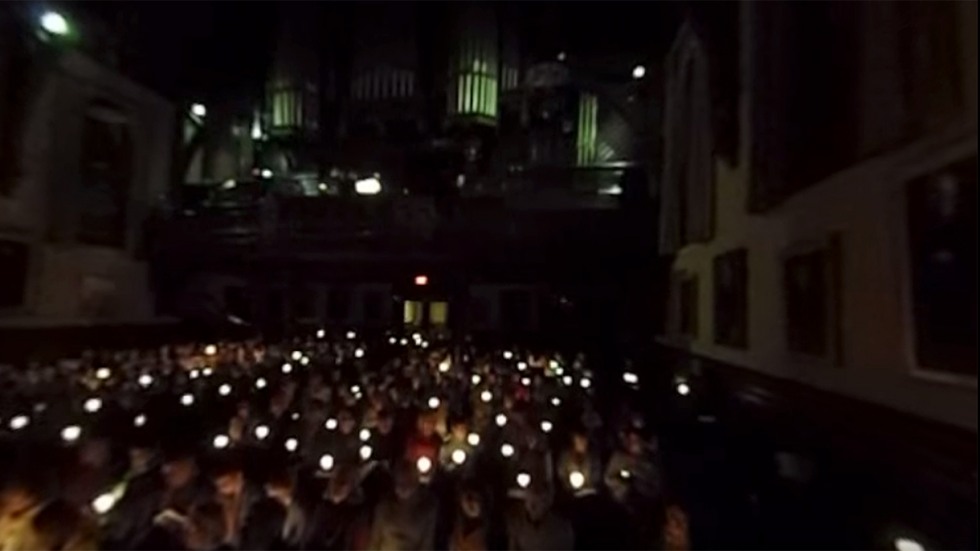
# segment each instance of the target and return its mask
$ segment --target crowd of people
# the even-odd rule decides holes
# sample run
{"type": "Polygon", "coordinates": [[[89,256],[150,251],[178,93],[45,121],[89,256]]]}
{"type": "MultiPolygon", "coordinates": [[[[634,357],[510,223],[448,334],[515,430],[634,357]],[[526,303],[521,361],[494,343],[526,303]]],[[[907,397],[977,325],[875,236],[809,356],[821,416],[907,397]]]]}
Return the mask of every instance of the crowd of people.
{"type": "MultiPolygon", "coordinates": [[[[642,414],[617,392],[614,409],[597,407],[595,375],[583,354],[567,356],[551,351],[479,346],[412,333],[365,340],[353,332],[330,336],[320,330],[309,336],[273,344],[256,341],[189,344],[142,351],[88,352],[56,364],[0,369],[0,551],[111,549],[353,549],[410,550],[686,548],[688,537],[684,511],[671,504],[657,441],[642,414]]],[[[639,375],[619,368],[618,389],[640,386],[639,375]]]]}

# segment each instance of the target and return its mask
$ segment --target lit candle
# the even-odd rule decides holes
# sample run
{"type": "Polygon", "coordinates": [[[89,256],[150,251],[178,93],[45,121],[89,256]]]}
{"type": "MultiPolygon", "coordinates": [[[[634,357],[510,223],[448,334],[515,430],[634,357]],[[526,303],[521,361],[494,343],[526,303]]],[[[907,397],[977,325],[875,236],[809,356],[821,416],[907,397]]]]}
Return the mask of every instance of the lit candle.
{"type": "Polygon", "coordinates": [[[458,465],[462,465],[467,459],[467,455],[465,451],[461,449],[457,449],[452,452],[451,457],[453,462],[458,465]]]}
{"type": "Polygon", "coordinates": [[[530,485],[531,481],[531,475],[525,472],[517,473],[516,479],[517,485],[521,488],[526,488],[530,485]]]}
{"type": "Polygon", "coordinates": [[[102,403],[101,399],[97,398],[88,398],[83,404],[83,408],[86,412],[91,413],[96,413],[101,409],[102,403]]]}
{"type": "Polygon", "coordinates": [[[254,431],[255,436],[260,440],[263,440],[270,435],[270,428],[265,425],[258,425],[254,431]]]}
{"type": "Polygon", "coordinates": [[[71,425],[63,428],[61,432],[61,436],[64,441],[69,443],[77,441],[81,435],[82,430],[80,426],[75,425],[71,425]]]}

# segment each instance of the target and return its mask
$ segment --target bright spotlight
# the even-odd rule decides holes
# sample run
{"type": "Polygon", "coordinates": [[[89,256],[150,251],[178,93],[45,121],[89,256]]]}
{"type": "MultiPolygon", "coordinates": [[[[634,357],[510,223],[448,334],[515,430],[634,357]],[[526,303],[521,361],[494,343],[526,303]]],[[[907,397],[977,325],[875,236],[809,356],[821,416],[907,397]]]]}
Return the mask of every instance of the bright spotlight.
{"type": "Polygon", "coordinates": [[[681,382],[676,385],[676,390],[679,395],[684,396],[688,395],[691,390],[690,386],[685,382],[681,382]]]}
{"type": "Polygon", "coordinates": [[[623,375],[623,379],[627,384],[634,385],[638,383],[638,377],[635,373],[629,372],[625,372],[623,375]]]}
{"type": "Polygon", "coordinates": [[[365,442],[369,440],[371,436],[370,430],[366,428],[359,430],[359,439],[363,442],[365,442]]]}
{"type": "Polygon", "coordinates": [[[499,427],[504,427],[507,423],[508,420],[506,415],[502,413],[495,416],[495,424],[499,427]]]}
{"type": "Polygon", "coordinates": [[[338,426],[338,422],[337,419],[333,418],[328,418],[325,423],[325,427],[326,429],[331,431],[336,430],[338,426]]]}
{"type": "Polygon", "coordinates": [[[321,470],[326,471],[330,471],[334,467],[335,461],[332,455],[328,454],[325,454],[320,457],[319,462],[319,466],[321,470]]]}
{"type": "Polygon", "coordinates": [[[479,433],[469,433],[467,437],[467,443],[470,445],[475,447],[479,445],[481,440],[479,433]]]}
{"type": "Polygon", "coordinates": [[[416,463],[417,469],[422,474],[427,474],[432,468],[432,461],[427,457],[423,456],[418,459],[416,463]]]}
{"type": "Polygon", "coordinates": [[[102,407],[102,403],[101,399],[97,398],[88,398],[83,404],[83,408],[86,412],[91,413],[95,413],[99,411],[102,407]]]}
{"type": "Polygon", "coordinates": [[[362,445],[359,451],[359,455],[362,460],[366,461],[370,459],[373,452],[371,446],[367,445],[362,445]]]}
{"type": "Polygon", "coordinates": [[[359,195],[375,195],[381,192],[382,187],[380,182],[377,178],[372,177],[355,181],[355,192],[359,195]]]}
{"type": "Polygon", "coordinates": [[[267,381],[263,378],[259,377],[256,381],[254,386],[258,389],[264,389],[267,385],[267,381]]]}
{"type": "Polygon", "coordinates": [[[194,103],[191,107],[191,112],[194,116],[198,117],[202,117],[206,116],[207,112],[206,106],[200,103],[194,103]]]}
{"type": "Polygon", "coordinates": [[[545,433],[549,433],[553,430],[553,425],[551,421],[547,420],[543,420],[540,425],[541,431],[545,433]]]}
{"type": "Polygon", "coordinates": [[[292,370],[292,365],[289,363],[284,363],[281,368],[282,373],[285,374],[289,374],[292,370]]]}
{"type": "Polygon", "coordinates": [[[228,384],[222,384],[221,386],[220,384],[218,391],[221,396],[227,396],[231,393],[232,387],[228,384]]]}
{"type": "Polygon", "coordinates": [[[67,19],[59,13],[54,11],[48,11],[41,15],[39,22],[42,28],[47,32],[54,35],[63,36],[67,35],[70,32],[70,28],[67,19]]]}
{"type": "Polygon", "coordinates": [[[148,374],[142,374],[138,379],[138,383],[141,387],[146,388],[152,385],[153,381],[153,377],[148,374]]]}
{"type": "Polygon", "coordinates": [[[905,537],[899,537],[894,540],[894,546],[897,551],[925,551],[924,545],[913,539],[905,537]]]}
{"type": "Polygon", "coordinates": [[[186,393],[182,395],[180,401],[182,405],[187,406],[191,406],[194,402],[194,397],[192,394],[186,393]]]}
{"type": "Polygon", "coordinates": [[[222,434],[215,436],[212,443],[214,448],[218,449],[222,449],[227,448],[230,443],[230,439],[227,435],[222,434]]]}
{"type": "Polygon", "coordinates": [[[501,445],[500,451],[502,456],[506,458],[509,458],[513,456],[515,452],[515,448],[509,443],[505,443],[501,445]]]}
{"type": "Polygon", "coordinates": [[[437,409],[440,407],[441,403],[440,399],[438,397],[432,396],[434,397],[430,397],[428,401],[428,405],[430,409],[437,409]]]}
{"type": "Polygon", "coordinates": [[[585,483],[585,477],[583,473],[579,471],[572,471],[569,476],[569,482],[573,489],[577,490],[582,488],[585,483]]]}
{"type": "Polygon", "coordinates": [[[633,79],[642,79],[646,73],[646,68],[642,65],[638,65],[633,68],[632,73],[633,79]]]}
{"type": "Polygon", "coordinates": [[[97,369],[96,374],[96,378],[100,380],[108,380],[111,376],[111,369],[104,367],[97,369]]]}
{"type": "Polygon", "coordinates": [[[492,399],[493,398],[492,393],[488,390],[484,390],[483,392],[482,390],[480,397],[481,401],[485,403],[489,403],[492,399]]]}
{"type": "Polygon", "coordinates": [[[284,445],[285,449],[289,452],[295,452],[298,447],[298,440],[295,438],[290,438],[285,441],[284,445]]]}
{"type": "Polygon", "coordinates": [[[136,416],[135,415],[133,422],[134,426],[137,427],[141,427],[145,425],[146,423],[146,417],[144,414],[140,414],[136,416]]]}

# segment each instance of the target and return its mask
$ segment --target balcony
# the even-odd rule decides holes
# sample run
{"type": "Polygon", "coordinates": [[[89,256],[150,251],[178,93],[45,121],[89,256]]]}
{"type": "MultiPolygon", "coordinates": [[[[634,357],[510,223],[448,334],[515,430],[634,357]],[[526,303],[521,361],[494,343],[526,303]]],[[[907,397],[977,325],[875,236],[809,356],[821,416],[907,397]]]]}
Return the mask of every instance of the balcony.
{"type": "Polygon", "coordinates": [[[644,240],[634,229],[635,212],[621,208],[621,168],[606,170],[540,170],[498,183],[499,193],[449,197],[384,194],[373,196],[286,196],[259,182],[194,187],[195,193],[185,193],[176,209],[157,227],[157,250],[210,258],[228,256],[254,258],[301,258],[330,259],[375,257],[442,257],[458,259],[501,259],[560,255],[574,257],[628,254],[644,240]]]}

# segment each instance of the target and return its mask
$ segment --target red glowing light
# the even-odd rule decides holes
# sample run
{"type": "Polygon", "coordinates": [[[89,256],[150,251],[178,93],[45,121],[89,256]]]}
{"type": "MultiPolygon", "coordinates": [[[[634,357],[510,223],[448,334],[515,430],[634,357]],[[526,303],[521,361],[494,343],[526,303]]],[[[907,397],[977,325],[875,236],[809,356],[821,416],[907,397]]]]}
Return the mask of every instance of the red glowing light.
{"type": "Polygon", "coordinates": [[[415,276],[414,281],[415,285],[420,286],[424,286],[428,284],[428,277],[425,275],[419,275],[415,276]]]}

